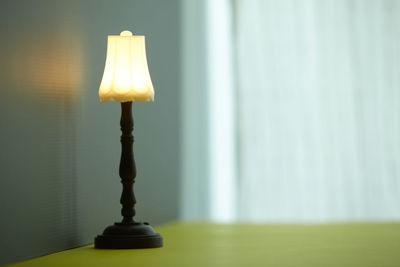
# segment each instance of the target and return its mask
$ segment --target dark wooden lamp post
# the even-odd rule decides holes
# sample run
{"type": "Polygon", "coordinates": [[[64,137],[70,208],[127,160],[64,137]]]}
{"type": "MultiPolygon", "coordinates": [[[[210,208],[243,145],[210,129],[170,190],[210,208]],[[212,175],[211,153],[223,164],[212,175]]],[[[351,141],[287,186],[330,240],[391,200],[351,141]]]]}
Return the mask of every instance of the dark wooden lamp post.
{"type": "Polygon", "coordinates": [[[122,205],[121,213],[123,217],[122,221],[107,227],[104,231],[102,235],[98,235],[95,239],[95,248],[110,249],[124,249],[153,248],[162,247],[162,236],[156,233],[148,223],[135,222],[134,218],[135,214],[135,206],[136,201],[133,189],[136,175],[136,169],[133,151],[133,143],[134,139],[132,134],[133,128],[132,105],[132,101],[153,101],[154,97],[154,91],[147,65],[145,49],[145,41],[144,36],[133,35],[128,31],[123,31],[120,36],[109,36],[105,69],[99,92],[100,100],[104,102],[114,100],[121,103],[122,110],[120,123],[122,132],[121,139],[122,150],[119,171],[123,188],[120,202],[122,205]]]}

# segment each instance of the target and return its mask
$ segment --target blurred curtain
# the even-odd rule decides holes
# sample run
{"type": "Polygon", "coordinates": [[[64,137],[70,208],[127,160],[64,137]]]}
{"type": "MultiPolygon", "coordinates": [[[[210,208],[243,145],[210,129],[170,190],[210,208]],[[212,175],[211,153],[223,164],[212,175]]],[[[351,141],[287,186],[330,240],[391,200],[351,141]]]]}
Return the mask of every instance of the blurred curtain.
{"type": "Polygon", "coordinates": [[[400,1],[391,0],[301,0],[234,0],[233,4],[234,18],[237,108],[236,113],[238,134],[237,159],[238,165],[236,219],[247,221],[336,221],[359,220],[391,220],[400,219],[400,9],[400,1]]]}

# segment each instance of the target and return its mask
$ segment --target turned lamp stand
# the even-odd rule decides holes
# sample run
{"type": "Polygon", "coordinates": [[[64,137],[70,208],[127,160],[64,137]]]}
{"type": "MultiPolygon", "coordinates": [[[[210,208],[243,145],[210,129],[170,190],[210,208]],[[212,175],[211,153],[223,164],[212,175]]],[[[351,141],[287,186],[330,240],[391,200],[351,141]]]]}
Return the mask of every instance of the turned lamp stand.
{"type": "Polygon", "coordinates": [[[110,249],[126,249],[153,248],[162,247],[162,238],[160,234],[155,233],[152,227],[147,223],[136,222],[133,217],[135,216],[135,206],[136,201],[133,190],[133,186],[136,175],[136,169],[133,152],[133,137],[132,133],[133,129],[132,102],[121,102],[122,111],[120,124],[122,133],[121,140],[122,149],[119,172],[123,189],[120,201],[122,205],[121,213],[123,217],[123,221],[107,227],[104,231],[102,235],[98,235],[95,239],[95,248],[110,249]]]}

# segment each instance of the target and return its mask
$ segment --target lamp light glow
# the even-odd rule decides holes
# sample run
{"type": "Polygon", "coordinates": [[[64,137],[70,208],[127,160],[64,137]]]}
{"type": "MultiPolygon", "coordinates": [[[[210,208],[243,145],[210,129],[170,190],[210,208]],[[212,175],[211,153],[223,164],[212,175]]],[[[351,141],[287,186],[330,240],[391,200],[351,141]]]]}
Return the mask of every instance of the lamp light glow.
{"type": "Polygon", "coordinates": [[[119,102],[123,102],[136,101],[140,102],[149,101],[154,101],[154,90],[148,69],[145,46],[145,36],[134,35],[129,31],[122,31],[120,35],[109,35],[108,38],[106,62],[103,76],[99,91],[99,97],[100,101],[105,102],[112,100],[119,102]]]}

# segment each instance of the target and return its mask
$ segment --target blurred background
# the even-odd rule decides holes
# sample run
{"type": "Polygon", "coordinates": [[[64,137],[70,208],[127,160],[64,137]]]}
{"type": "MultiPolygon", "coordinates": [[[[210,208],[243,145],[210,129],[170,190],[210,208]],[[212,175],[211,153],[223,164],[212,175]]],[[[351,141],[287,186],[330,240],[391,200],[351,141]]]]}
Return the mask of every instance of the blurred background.
{"type": "Polygon", "coordinates": [[[174,221],[212,221],[222,223],[316,223],[398,221],[400,217],[400,32],[400,2],[393,0],[149,0],[18,1],[4,0],[0,2],[0,69],[1,95],[0,226],[2,230],[0,264],[21,260],[90,243],[108,225],[120,219],[119,197],[121,192],[118,173],[120,151],[119,102],[98,102],[98,90],[104,68],[107,35],[126,30],[145,35],[149,68],[156,94],[154,103],[133,103],[136,164],[138,169],[136,182],[137,218],[157,225],[174,221]]]}

